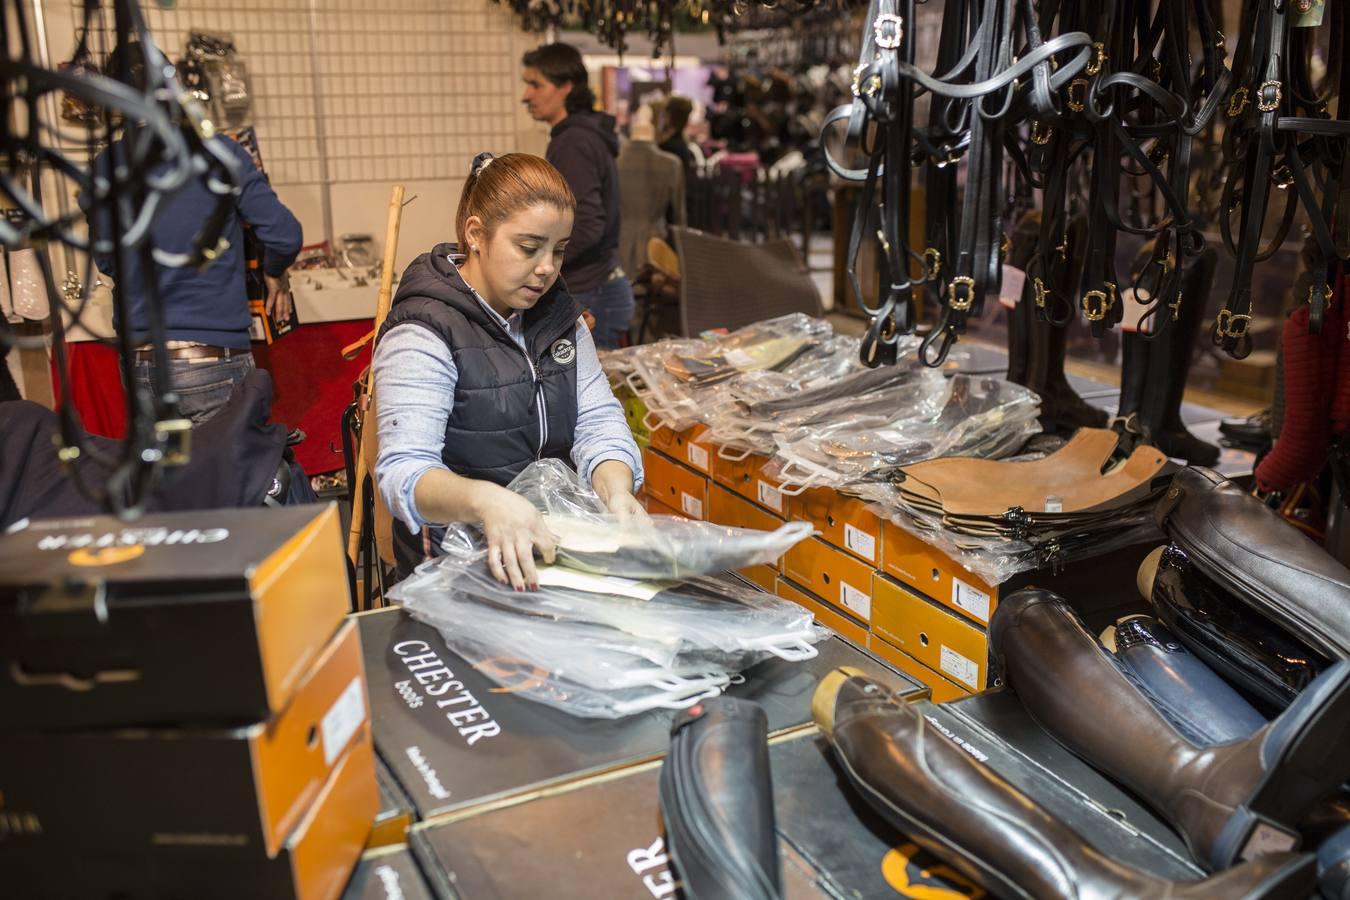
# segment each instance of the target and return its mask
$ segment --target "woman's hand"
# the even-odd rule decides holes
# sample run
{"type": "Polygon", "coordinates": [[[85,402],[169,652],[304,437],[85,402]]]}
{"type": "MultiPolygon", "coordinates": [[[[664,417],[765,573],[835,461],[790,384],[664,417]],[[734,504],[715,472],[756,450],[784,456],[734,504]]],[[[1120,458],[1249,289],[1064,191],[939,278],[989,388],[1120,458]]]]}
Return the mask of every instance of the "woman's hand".
{"type": "Polygon", "coordinates": [[[606,505],[609,512],[623,519],[632,518],[647,518],[647,512],[639,502],[632,494],[625,492],[616,492],[608,498],[606,505]]]}
{"type": "Polygon", "coordinates": [[[626,464],[618,460],[611,459],[602,462],[596,466],[591,476],[592,486],[610,513],[625,518],[636,517],[647,518],[647,513],[633,495],[634,482],[632,472],[626,464]]]}
{"type": "Polygon", "coordinates": [[[534,562],[534,550],[538,549],[545,563],[552,564],[555,558],[556,539],[545,523],[542,515],[532,503],[512,491],[487,482],[477,482],[473,505],[488,544],[488,563],[491,574],[500,582],[510,584],[518,591],[537,589],[539,578],[534,562]]]}

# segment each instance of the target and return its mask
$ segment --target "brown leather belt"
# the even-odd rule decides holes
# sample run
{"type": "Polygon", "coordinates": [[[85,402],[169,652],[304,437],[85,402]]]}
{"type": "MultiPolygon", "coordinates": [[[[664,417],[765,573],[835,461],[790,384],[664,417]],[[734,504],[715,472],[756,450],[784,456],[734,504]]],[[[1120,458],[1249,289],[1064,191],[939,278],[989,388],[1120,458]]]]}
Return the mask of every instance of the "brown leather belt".
{"type": "MultiPolygon", "coordinates": [[[[205,345],[171,349],[165,351],[168,359],[175,360],[213,361],[225,360],[250,353],[251,350],[236,349],[205,345]]],[[[154,351],[149,349],[138,349],[136,353],[137,362],[154,362],[154,351]]]]}

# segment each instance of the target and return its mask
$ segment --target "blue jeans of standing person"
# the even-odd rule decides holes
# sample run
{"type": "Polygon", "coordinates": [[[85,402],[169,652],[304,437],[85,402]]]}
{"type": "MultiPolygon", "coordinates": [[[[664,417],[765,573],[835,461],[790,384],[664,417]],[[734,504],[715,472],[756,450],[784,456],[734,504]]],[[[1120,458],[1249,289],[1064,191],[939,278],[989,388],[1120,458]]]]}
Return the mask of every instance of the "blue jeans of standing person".
{"type": "MultiPolygon", "coordinates": [[[[180,399],[180,409],[184,417],[190,419],[194,427],[208,420],[228,402],[234,390],[256,366],[250,352],[241,351],[239,355],[225,359],[202,361],[187,359],[173,359],[169,361],[173,387],[180,399]]],[[[153,363],[137,361],[136,366],[136,380],[139,387],[153,390],[152,380],[153,363]]]]}
{"type": "Polygon", "coordinates": [[[607,350],[619,348],[621,337],[628,334],[635,304],[631,283],[625,275],[619,274],[598,287],[588,291],[574,293],[574,298],[593,315],[596,321],[591,334],[598,349],[607,350]]]}

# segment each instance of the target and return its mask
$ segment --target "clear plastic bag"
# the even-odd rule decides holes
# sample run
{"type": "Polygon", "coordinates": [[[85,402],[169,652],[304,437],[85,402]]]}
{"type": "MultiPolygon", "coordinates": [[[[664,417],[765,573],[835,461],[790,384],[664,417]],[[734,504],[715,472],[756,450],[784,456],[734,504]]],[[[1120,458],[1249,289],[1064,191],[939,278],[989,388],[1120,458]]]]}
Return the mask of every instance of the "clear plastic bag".
{"type": "MultiPolygon", "coordinates": [[[[490,577],[480,556],[446,557],[420,566],[412,576],[392,589],[390,594],[413,613],[444,618],[468,604],[484,605],[488,610],[571,624],[601,626],[643,643],[632,649],[654,663],[671,666],[675,654],[721,654],[766,653],[794,662],[815,656],[811,645],[819,639],[811,612],[796,604],[767,593],[719,579],[698,578],[683,582],[644,582],[579,574],[560,567],[541,567],[539,590],[522,594],[490,577]]],[[[612,644],[616,636],[607,634],[602,637],[612,644]]]]}
{"type": "Polygon", "coordinates": [[[784,483],[783,493],[797,493],[809,487],[827,486],[840,487],[869,480],[890,469],[928,459],[955,456],[1001,458],[1017,451],[1028,437],[1038,432],[1039,398],[1033,392],[1001,379],[957,374],[944,382],[934,391],[894,388],[873,392],[852,405],[847,415],[776,436],[777,458],[768,471],[784,483]]]}
{"type": "Polygon", "coordinates": [[[660,586],[647,601],[548,586],[529,594],[518,593],[486,575],[481,553],[443,558],[426,562],[389,592],[415,618],[438,629],[449,647],[490,678],[529,698],[578,716],[616,718],[655,708],[680,708],[721,691],[744,669],[773,654],[793,661],[811,658],[827,632],[812,623],[809,611],[762,592],[710,579],[687,585],[660,586]]]}
{"type": "MultiPolygon", "coordinates": [[[[546,459],[530,464],[508,487],[540,508],[558,540],[558,562],[585,571],[630,578],[676,580],[774,562],[790,548],[813,533],[813,526],[804,522],[789,523],[772,532],[721,526],[710,523],[666,516],[623,518],[607,513],[601,501],[579,475],[559,460],[546,459]]],[[[471,550],[479,541],[475,530],[456,524],[449,527],[441,548],[447,552],[471,550]]]]}

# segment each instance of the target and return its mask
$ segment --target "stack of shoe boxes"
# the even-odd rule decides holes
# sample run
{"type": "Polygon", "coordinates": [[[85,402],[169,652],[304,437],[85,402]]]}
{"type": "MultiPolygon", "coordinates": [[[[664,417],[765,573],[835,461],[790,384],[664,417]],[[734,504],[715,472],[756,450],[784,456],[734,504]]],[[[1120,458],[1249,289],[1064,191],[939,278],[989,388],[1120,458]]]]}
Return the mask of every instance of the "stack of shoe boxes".
{"type": "Polygon", "coordinates": [[[8,894],[17,897],[266,897],[281,900],[331,900],[340,896],[371,831],[378,803],[363,657],[356,623],[346,622],[349,594],[337,509],[333,506],[154,514],[130,525],[110,517],[35,521],[0,540],[0,748],[0,864],[8,894]]]}

